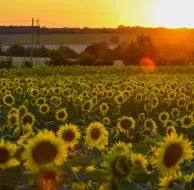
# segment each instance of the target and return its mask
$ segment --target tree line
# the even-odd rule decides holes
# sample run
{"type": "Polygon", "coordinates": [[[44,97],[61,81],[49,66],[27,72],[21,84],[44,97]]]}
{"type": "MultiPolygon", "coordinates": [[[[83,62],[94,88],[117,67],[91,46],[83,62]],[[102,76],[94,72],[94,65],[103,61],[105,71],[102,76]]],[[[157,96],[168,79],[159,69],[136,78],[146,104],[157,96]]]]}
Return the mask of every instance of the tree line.
{"type": "MultiPolygon", "coordinates": [[[[168,57],[161,54],[159,49],[157,48],[152,39],[151,36],[143,33],[141,33],[136,36],[136,39],[130,42],[126,43],[118,43],[119,41],[118,37],[113,37],[111,40],[115,42],[117,45],[114,49],[110,49],[109,44],[105,41],[94,43],[86,47],[84,51],[79,54],[70,48],[62,45],[55,49],[49,49],[43,46],[34,49],[34,57],[39,57],[50,58],[50,60],[44,61],[46,65],[58,66],[63,65],[83,65],[92,66],[113,65],[115,60],[120,60],[127,66],[131,65],[138,66],[140,61],[144,58],[148,58],[155,62],[157,66],[170,65],[184,65],[188,64],[191,60],[183,58],[178,57],[168,57]]],[[[23,47],[17,44],[10,47],[5,51],[0,50],[0,55],[10,57],[8,56],[31,57],[31,47],[23,47]]]]}

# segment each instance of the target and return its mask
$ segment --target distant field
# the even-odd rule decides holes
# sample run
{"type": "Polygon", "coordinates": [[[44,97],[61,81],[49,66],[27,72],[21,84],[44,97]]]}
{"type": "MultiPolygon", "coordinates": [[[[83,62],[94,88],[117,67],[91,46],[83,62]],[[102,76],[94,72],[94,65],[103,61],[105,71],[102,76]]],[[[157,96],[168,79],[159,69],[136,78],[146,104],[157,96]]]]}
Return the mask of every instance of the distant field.
{"type": "MultiPolygon", "coordinates": [[[[131,40],[135,40],[137,34],[140,34],[138,33],[134,33],[114,34],[110,34],[102,33],[100,34],[66,34],[46,35],[40,35],[40,43],[43,44],[66,44],[73,45],[86,44],[84,45],[90,44],[94,42],[105,41],[110,42],[110,38],[116,35],[120,37],[120,42],[130,42],[131,40]]],[[[194,40],[194,35],[180,34],[169,35],[163,34],[154,33],[152,32],[153,33],[148,33],[156,44],[163,44],[167,43],[174,44],[182,44],[189,43],[190,45],[193,44],[194,40]]],[[[5,42],[3,43],[7,45],[14,44],[31,44],[31,35],[21,34],[17,35],[0,35],[0,41],[5,42]]]]}
{"type": "MultiPolygon", "coordinates": [[[[40,35],[40,40],[41,44],[78,44],[76,45],[83,44],[90,44],[94,42],[105,41],[110,41],[110,38],[116,35],[118,35],[116,34],[57,34],[55,35],[40,35]]],[[[3,42],[7,45],[14,44],[30,44],[31,42],[31,35],[0,35],[0,40],[5,41],[3,42]]],[[[121,41],[124,42],[129,41],[133,39],[135,39],[135,34],[118,34],[119,35],[121,41]]]]}

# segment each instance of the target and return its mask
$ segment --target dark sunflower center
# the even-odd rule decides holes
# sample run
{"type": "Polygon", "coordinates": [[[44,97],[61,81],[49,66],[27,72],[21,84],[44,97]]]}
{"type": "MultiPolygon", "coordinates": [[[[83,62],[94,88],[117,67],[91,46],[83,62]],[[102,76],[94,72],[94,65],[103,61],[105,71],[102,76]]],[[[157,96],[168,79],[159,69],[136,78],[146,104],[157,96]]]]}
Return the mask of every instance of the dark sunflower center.
{"type": "Polygon", "coordinates": [[[184,105],[185,101],[184,99],[181,99],[179,102],[180,105],[184,105]]]}
{"type": "Polygon", "coordinates": [[[131,127],[132,123],[129,119],[126,119],[122,120],[120,124],[123,129],[129,129],[131,127]]]}
{"type": "Polygon", "coordinates": [[[84,106],[84,110],[89,110],[91,105],[90,104],[88,101],[84,106]]]}
{"type": "Polygon", "coordinates": [[[8,161],[10,154],[9,156],[9,151],[8,150],[4,148],[0,148],[0,164],[2,164],[8,161]]]}
{"type": "Polygon", "coordinates": [[[162,120],[166,120],[167,118],[167,117],[164,113],[161,117],[162,120]]]}
{"type": "Polygon", "coordinates": [[[48,110],[47,107],[48,106],[44,106],[41,108],[43,112],[46,112],[48,110]]]}
{"type": "Polygon", "coordinates": [[[64,131],[63,135],[63,139],[66,141],[71,141],[75,138],[75,134],[71,129],[67,129],[69,130],[64,131]]]}
{"type": "Polygon", "coordinates": [[[139,94],[137,97],[137,100],[140,100],[141,98],[141,96],[139,94]]]}
{"type": "Polygon", "coordinates": [[[102,110],[105,110],[103,111],[107,110],[107,106],[105,105],[103,105],[102,108],[102,110]]]}
{"type": "Polygon", "coordinates": [[[36,90],[33,90],[32,93],[35,97],[38,93],[36,90]]]}
{"type": "Polygon", "coordinates": [[[178,113],[177,109],[176,111],[175,109],[173,112],[173,116],[174,114],[176,116],[178,113]]]}
{"type": "Polygon", "coordinates": [[[11,96],[7,96],[5,99],[6,102],[10,104],[13,102],[13,98],[11,96]]]}
{"type": "Polygon", "coordinates": [[[21,115],[25,114],[26,113],[26,109],[25,108],[21,108],[19,111],[21,115]]]}
{"type": "Polygon", "coordinates": [[[12,116],[10,119],[10,124],[15,124],[16,122],[17,121],[15,116],[12,116]]]}
{"type": "Polygon", "coordinates": [[[118,102],[122,102],[123,101],[123,97],[121,96],[118,97],[118,102]]]}
{"type": "Polygon", "coordinates": [[[174,98],[174,94],[170,94],[170,98],[174,98]]]}
{"type": "Polygon", "coordinates": [[[172,129],[168,129],[168,133],[167,131],[168,135],[171,135],[173,131],[172,129]]]}
{"type": "Polygon", "coordinates": [[[117,171],[120,176],[126,175],[129,171],[130,166],[130,162],[128,160],[125,156],[122,156],[118,158],[118,160],[117,158],[118,166],[120,169],[121,170],[124,172],[121,174],[120,171],[117,170],[117,171]]]}
{"type": "Polygon", "coordinates": [[[65,117],[65,112],[64,111],[60,111],[58,114],[58,117],[62,119],[63,118],[65,117]]]}
{"type": "Polygon", "coordinates": [[[172,126],[174,124],[170,121],[169,121],[165,124],[168,126],[172,126]]]}
{"type": "Polygon", "coordinates": [[[29,124],[31,124],[33,120],[31,116],[30,115],[26,115],[25,117],[24,115],[23,121],[24,125],[29,124]]]}
{"type": "Polygon", "coordinates": [[[100,137],[101,131],[100,133],[100,129],[96,128],[93,128],[91,131],[91,138],[95,140],[96,140],[100,137]]]}
{"type": "Polygon", "coordinates": [[[183,155],[183,150],[180,144],[176,143],[172,144],[170,144],[166,149],[163,160],[164,165],[169,168],[170,168],[177,164],[177,163],[183,155]]]}
{"type": "Polygon", "coordinates": [[[157,100],[155,98],[153,101],[153,105],[156,105],[157,104],[157,100]]]}
{"type": "Polygon", "coordinates": [[[187,117],[188,118],[185,118],[183,122],[184,122],[185,125],[187,125],[191,124],[192,121],[191,118],[187,117]]]}
{"type": "Polygon", "coordinates": [[[188,110],[192,110],[194,106],[194,104],[189,104],[188,109],[188,110]]]}
{"type": "Polygon", "coordinates": [[[45,142],[41,142],[34,147],[32,151],[32,156],[35,162],[39,164],[47,163],[51,162],[56,158],[58,151],[56,147],[51,143],[47,141],[43,141],[45,142]]]}
{"type": "Polygon", "coordinates": [[[38,104],[43,104],[44,103],[44,99],[39,99],[38,102],[38,104]]]}

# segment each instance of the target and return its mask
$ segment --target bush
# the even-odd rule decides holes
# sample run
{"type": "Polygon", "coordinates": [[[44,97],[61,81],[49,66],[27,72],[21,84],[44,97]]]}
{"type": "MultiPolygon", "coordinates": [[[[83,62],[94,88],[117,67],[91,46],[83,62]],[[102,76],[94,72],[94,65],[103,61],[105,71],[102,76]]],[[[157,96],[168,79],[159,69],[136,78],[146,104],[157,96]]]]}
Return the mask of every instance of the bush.
{"type": "Polygon", "coordinates": [[[9,69],[13,68],[13,64],[12,59],[11,57],[7,57],[7,59],[5,60],[1,59],[3,60],[0,60],[0,69],[6,68],[9,69]]]}
{"type": "Polygon", "coordinates": [[[33,67],[33,63],[31,61],[25,60],[24,60],[21,66],[23,68],[32,68],[33,67]]]}
{"type": "Polygon", "coordinates": [[[79,61],[78,59],[78,63],[79,65],[92,66],[96,65],[96,57],[95,56],[88,53],[85,53],[81,55],[79,61]]]}

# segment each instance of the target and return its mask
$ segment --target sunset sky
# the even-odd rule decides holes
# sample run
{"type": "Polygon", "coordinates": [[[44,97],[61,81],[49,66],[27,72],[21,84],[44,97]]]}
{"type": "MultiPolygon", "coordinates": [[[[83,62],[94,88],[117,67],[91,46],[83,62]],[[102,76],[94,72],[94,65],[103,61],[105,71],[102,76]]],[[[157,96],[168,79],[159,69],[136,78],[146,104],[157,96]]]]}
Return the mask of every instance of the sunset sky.
{"type": "Polygon", "coordinates": [[[121,24],[128,26],[135,26],[133,25],[159,27],[157,26],[172,27],[194,27],[194,13],[193,8],[194,4],[194,0],[1,0],[0,25],[30,25],[31,19],[32,17],[40,19],[40,25],[50,27],[86,27],[84,26],[93,27],[116,27],[121,24]]]}

